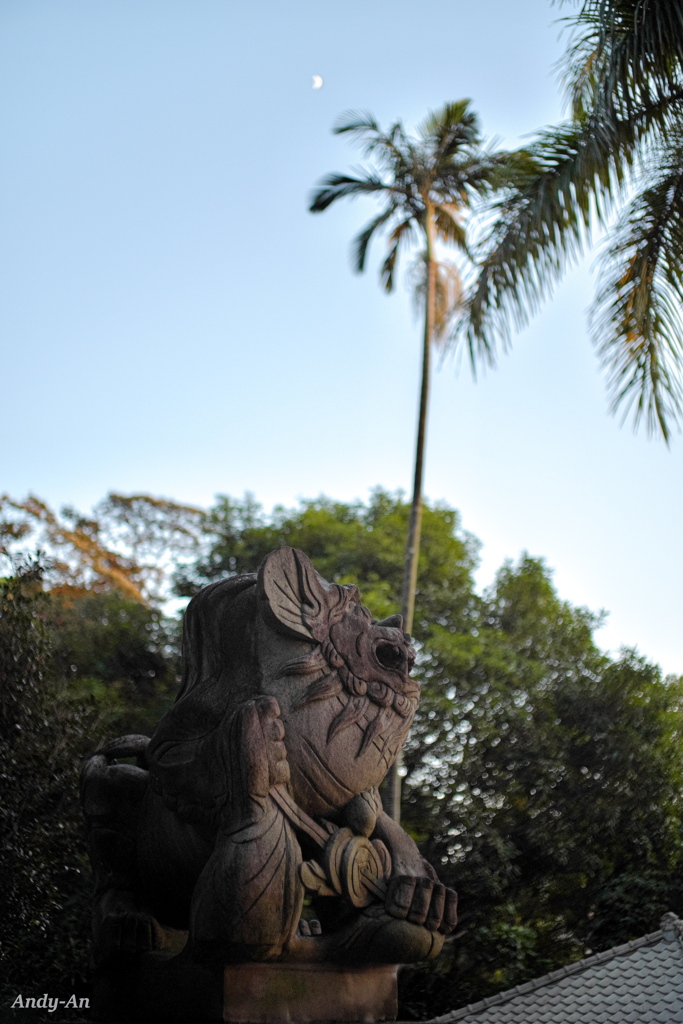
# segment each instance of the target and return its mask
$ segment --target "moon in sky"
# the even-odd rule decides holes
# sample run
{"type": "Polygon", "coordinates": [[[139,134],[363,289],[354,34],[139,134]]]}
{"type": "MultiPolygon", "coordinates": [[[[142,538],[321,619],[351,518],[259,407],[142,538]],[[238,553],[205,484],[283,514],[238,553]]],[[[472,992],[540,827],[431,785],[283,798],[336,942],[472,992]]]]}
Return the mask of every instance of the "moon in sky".
{"type": "Polygon", "coordinates": [[[323,85],[323,78],[319,75],[312,75],[312,88],[316,90],[321,88],[323,85]]]}

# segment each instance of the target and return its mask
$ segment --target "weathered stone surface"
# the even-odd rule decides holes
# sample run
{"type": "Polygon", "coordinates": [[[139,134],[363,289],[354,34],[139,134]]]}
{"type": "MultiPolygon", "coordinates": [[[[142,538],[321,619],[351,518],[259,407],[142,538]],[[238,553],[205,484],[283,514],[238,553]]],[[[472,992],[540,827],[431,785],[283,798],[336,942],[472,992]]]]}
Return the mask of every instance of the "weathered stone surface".
{"type": "Polygon", "coordinates": [[[339,968],[324,964],[243,964],[226,967],[224,977],[224,1020],[238,1024],[274,1024],[281,1021],[294,1021],[298,1024],[329,1019],[332,1012],[335,1020],[356,1022],[395,1020],[397,1011],[397,968],[388,965],[371,967],[339,968]]]}
{"type": "MultiPolygon", "coordinates": [[[[106,971],[141,968],[151,957],[167,966],[144,969],[191,973],[207,965],[225,967],[232,978],[290,978],[282,965],[292,965],[292,978],[307,977],[313,1007],[327,970],[353,1003],[368,965],[397,964],[437,955],[455,923],[456,896],[442,886],[411,840],[383,811],[378,789],[407,736],[420,692],[409,674],[415,656],[399,616],[377,623],[361,604],[358,588],[326,583],[301,551],[284,547],[266,557],[257,576],[235,577],[204,588],[187,607],[183,645],[184,673],[179,697],[152,737],[124,737],[105,746],[85,766],[82,791],[97,889],[94,929],[95,961],[106,971]],[[190,933],[184,950],[175,956],[183,932],[190,933]],[[272,965],[263,975],[256,964],[272,965]],[[118,763],[135,756],[137,765],[118,763]]],[[[383,1019],[373,1002],[367,1018],[354,1010],[355,1019],[383,1019]]]]}

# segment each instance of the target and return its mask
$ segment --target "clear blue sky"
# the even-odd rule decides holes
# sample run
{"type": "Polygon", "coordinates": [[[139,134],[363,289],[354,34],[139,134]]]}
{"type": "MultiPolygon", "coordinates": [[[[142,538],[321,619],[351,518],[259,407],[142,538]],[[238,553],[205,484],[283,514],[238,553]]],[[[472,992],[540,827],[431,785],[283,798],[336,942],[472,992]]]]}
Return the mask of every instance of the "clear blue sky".
{"type": "MultiPolygon", "coordinates": [[[[87,509],[109,490],[148,492],[206,505],[217,491],[239,496],[249,489],[266,507],[324,493],[340,499],[365,498],[371,486],[410,487],[420,339],[405,287],[388,299],[377,286],[376,258],[363,278],[350,273],[347,245],[372,208],[348,203],[315,218],[306,212],[307,194],[322,174],[358,163],[359,154],[329,130],[337,115],[350,108],[370,109],[385,123],[399,115],[410,126],[446,100],[471,97],[487,133],[510,145],[563,112],[553,67],[563,48],[557,9],[546,0],[425,0],[419,5],[384,0],[233,2],[219,0],[4,0],[0,8],[0,105],[4,156],[0,167],[2,400],[1,489],[87,509]],[[314,73],[325,78],[322,90],[310,88],[314,73]]],[[[598,639],[607,648],[633,644],[669,671],[683,672],[681,440],[669,450],[611,419],[597,362],[587,337],[584,312],[591,298],[591,257],[564,282],[498,368],[475,383],[448,360],[436,375],[429,428],[426,494],[459,507],[465,527],[483,540],[482,586],[505,558],[524,551],[547,558],[562,597],[611,614],[598,639]]]]}

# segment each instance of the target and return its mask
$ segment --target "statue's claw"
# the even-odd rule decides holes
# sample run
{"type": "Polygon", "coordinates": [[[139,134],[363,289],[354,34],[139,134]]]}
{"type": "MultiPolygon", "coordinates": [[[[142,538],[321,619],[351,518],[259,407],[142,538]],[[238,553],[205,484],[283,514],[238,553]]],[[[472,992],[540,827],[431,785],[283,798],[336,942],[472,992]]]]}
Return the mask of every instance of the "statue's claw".
{"type": "Polygon", "coordinates": [[[407,920],[414,924],[423,925],[431,931],[438,931],[445,935],[451,933],[457,924],[457,893],[426,877],[404,876],[396,876],[390,880],[385,901],[386,910],[393,917],[407,920]]]}

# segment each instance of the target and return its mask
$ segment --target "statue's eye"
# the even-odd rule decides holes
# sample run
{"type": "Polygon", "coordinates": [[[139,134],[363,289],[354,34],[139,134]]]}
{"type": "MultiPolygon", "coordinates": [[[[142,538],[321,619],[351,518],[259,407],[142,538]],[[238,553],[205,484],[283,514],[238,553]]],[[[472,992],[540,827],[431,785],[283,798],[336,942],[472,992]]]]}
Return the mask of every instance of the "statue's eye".
{"type": "Polygon", "coordinates": [[[388,642],[379,643],[376,649],[376,655],[378,660],[382,666],[388,669],[399,670],[403,670],[406,663],[406,659],[404,651],[397,646],[388,642]]]}

